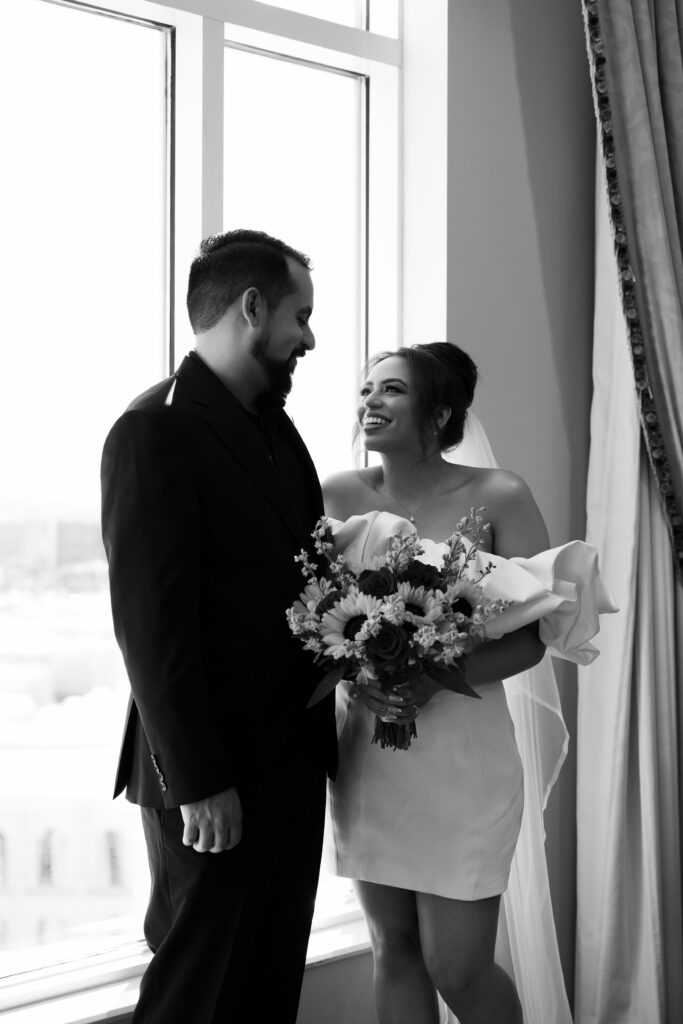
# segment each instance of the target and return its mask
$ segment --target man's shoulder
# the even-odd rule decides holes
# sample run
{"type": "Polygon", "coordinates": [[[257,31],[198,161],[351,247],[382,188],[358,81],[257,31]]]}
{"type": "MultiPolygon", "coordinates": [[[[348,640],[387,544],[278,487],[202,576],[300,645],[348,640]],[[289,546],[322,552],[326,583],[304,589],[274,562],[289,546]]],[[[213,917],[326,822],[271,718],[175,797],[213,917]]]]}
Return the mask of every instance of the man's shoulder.
{"type": "Polygon", "coordinates": [[[168,407],[172,401],[177,383],[176,375],[174,374],[156,383],[133,399],[126,408],[125,413],[137,410],[150,412],[168,407]]]}
{"type": "Polygon", "coordinates": [[[134,398],[117,418],[110,429],[105,442],[105,446],[137,439],[139,444],[146,438],[168,438],[176,433],[171,422],[178,417],[178,403],[173,401],[177,380],[174,374],[155,384],[134,398]]]}

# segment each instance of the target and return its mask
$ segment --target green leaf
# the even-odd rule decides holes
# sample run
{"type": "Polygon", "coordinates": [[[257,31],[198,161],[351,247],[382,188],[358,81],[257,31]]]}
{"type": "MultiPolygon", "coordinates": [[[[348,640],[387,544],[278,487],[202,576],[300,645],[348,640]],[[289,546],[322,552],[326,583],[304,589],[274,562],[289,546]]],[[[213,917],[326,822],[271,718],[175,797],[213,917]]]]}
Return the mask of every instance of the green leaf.
{"type": "Polygon", "coordinates": [[[339,681],[343,678],[349,667],[347,661],[342,659],[320,682],[315,689],[307,704],[308,708],[312,707],[332,692],[339,681]]]}
{"type": "Polygon", "coordinates": [[[423,674],[450,691],[460,693],[477,699],[481,699],[481,695],[466,683],[462,672],[455,667],[450,669],[438,667],[432,664],[427,672],[423,670],[423,674]]]}

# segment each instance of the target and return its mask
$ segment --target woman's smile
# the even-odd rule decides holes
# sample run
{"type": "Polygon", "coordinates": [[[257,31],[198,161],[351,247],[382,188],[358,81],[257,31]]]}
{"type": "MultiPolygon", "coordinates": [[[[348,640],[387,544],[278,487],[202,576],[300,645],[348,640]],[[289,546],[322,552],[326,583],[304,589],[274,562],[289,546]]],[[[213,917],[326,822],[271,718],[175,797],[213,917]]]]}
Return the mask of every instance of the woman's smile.
{"type": "Polygon", "coordinates": [[[391,422],[389,419],[377,413],[366,413],[363,417],[361,425],[363,429],[372,431],[383,428],[391,422]]]}

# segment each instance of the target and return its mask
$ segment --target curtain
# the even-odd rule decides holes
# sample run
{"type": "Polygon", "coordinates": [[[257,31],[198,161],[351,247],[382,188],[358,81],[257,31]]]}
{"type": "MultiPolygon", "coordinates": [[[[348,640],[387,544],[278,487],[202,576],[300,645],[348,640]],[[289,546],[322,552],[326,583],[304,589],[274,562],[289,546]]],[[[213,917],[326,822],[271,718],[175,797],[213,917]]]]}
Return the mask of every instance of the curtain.
{"type": "Polygon", "coordinates": [[[587,510],[587,540],[600,551],[602,573],[621,611],[603,621],[598,643],[602,656],[591,666],[580,668],[577,732],[577,918],[575,1022],[583,1024],[679,1024],[683,1005],[683,934],[681,910],[681,697],[683,690],[683,588],[675,573],[665,514],[643,440],[613,246],[602,167],[597,168],[596,291],[593,370],[594,380],[587,510]]]}
{"type": "Polygon", "coordinates": [[[578,817],[576,991],[576,1024],[672,1024],[681,1020],[683,944],[681,864],[683,650],[683,302],[683,0],[582,0],[601,157],[597,180],[596,293],[594,341],[594,398],[591,423],[587,539],[601,551],[603,572],[622,612],[606,623],[600,637],[602,657],[592,666],[579,670],[577,811],[578,817]]]}
{"type": "Polygon", "coordinates": [[[643,436],[679,575],[683,577],[683,191],[683,0],[582,0],[594,96],[620,282],[643,436]]]}

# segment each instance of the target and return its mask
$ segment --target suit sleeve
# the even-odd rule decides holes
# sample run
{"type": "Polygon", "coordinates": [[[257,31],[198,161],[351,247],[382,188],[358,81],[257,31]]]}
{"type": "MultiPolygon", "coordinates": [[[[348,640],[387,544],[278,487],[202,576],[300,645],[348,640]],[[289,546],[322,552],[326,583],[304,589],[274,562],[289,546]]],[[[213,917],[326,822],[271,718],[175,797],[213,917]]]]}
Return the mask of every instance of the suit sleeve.
{"type": "Polygon", "coordinates": [[[105,443],[101,469],[103,538],[109,564],[110,588],[115,634],[122,651],[133,694],[156,769],[162,773],[166,788],[163,799],[167,808],[193,802],[228,788],[235,782],[226,747],[229,738],[219,735],[203,659],[200,623],[201,577],[201,527],[196,490],[186,460],[166,431],[146,412],[132,411],[116,422],[105,443]]]}

